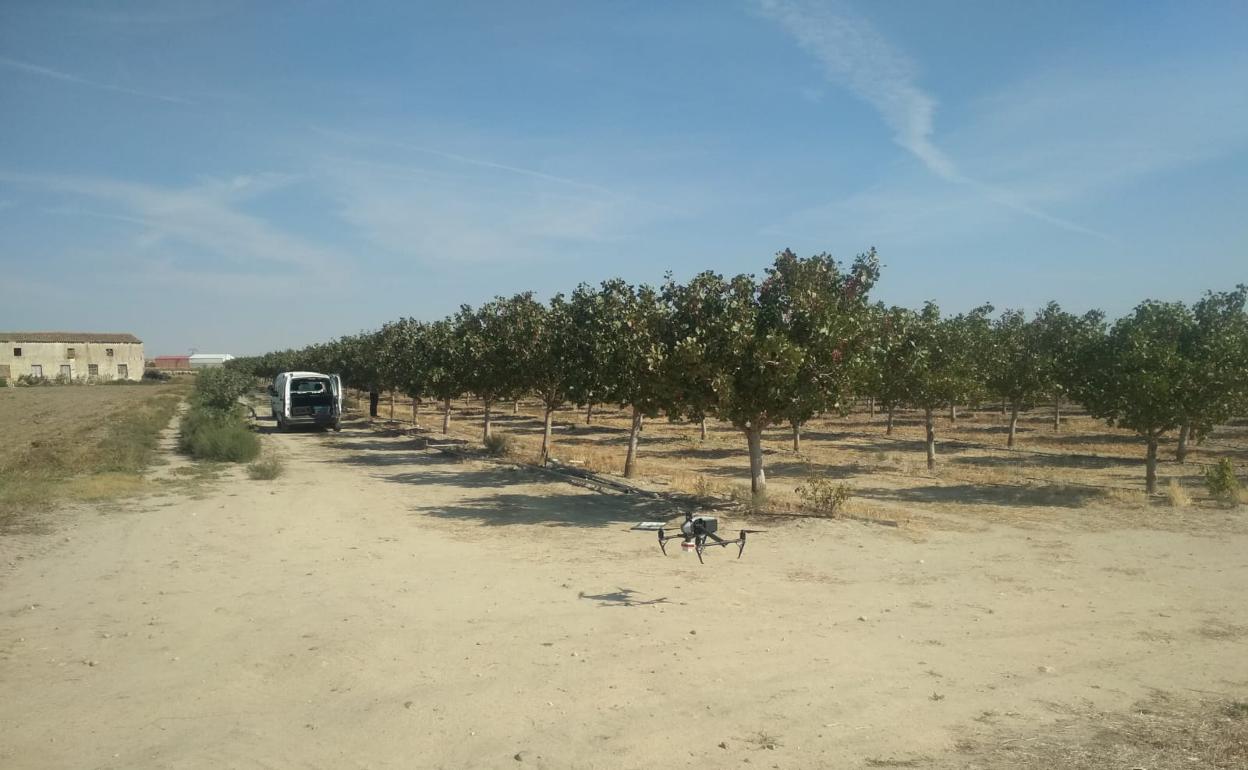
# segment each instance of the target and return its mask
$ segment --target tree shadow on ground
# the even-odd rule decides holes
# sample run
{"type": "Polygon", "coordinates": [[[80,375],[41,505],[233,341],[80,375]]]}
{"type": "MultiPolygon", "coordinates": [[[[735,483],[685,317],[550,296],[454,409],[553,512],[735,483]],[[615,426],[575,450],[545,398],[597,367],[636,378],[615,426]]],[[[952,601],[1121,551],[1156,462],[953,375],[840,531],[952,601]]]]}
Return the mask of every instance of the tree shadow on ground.
{"type": "MultiPolygon", "coordinates": [[[[768,478],[777,479],[781,478],[802,479],[813,474],[828,479],[844,479],[870,473],[873,469],[858,463],[834,464],[801,461],[797,460],[765,461],[764,470],[768,478]]],[[[696,473],[704,476],[728,479],[736,479],[748,483],[750,476],[748,461],[742,452],[734,456],[742,456],[742,464],[735,466],[718,466],[696,469],[696,473]]]]}
{"type": "Polygon", "coordinates": [[[599,607],[629,607],[671,603],[666,597],[644,600],[637,598],[635,590],[621,587],[614,592],[595,594],[587,594],[582,591],[578,593],[578,598],[597,602],[599,607]]]}
{"type": "MultiPolygon", "coordinates": [[[[475,523],[482,526],[535,525],[562,527],[600,528],[645,520],[652,521],[667,520],[681,514],[681,510],[671,502],[629,495],[603,496],[569,491],[561,493],[506,493],[490,495],[448,506],[434,506],[412,509],[412,514],[475,523]]],[[[451,485],[456,481],[443,480],[451,485]]]]}
{"type": "Polygon", "coordinates": [[[1143,458],[1130,458],[1087,455],[1069,455],[1021,454],[1006,456],[954,457],[950,461],[955,464],[983,467],[1002,468],[1038,468],[1105,469],[1137,466],[1143,462],[1143,458]]]}
{"type": "MultiPolygon", "coordinates": [[[[803,441],[838,442],[858,438],[862,433],[821,430],[803,430],[801,437],[803,441]]],[[[786,431],[783,435],[783,439],[791,443],[792,437],[791,431],[786,431]]]]}
{"type": "Polygon", "coordinates": [[[720,460],[738,457],[748,457],[747,450],[742,441],[742,448],[691,447],[687,446],[668,449],[655,448],[649,445],[639,445],[639,453],[644,457],[670,457],[694,460],[720,460]]]}
{"type": "MultiPolygon", "coordinates": [[[[1139,436],[1123,434],[1098,433],[1062,434],[1050,431],[1047,435],[1039,431],[1032,439],[1039,442],[1064,446],[1087,444],[1103,444],[1138,445],[1143,452],[1144,442],[1139,436]]],[[[1168,443],[1169,437],[1163,439],[1162,444],[1168,443]]]]}
{"type": "MultiPolygon", "coordinates": [[[[911,452],[921,455],[925,455],[926,445],[924,441],[920,439],[895,438],[884,436],[877,439],[857,442],[846,447],[862,451],[889,452],[911,452]]],[[[938,433],[936,444],[937,455],[955,454],[971,450],[992,448],[982,444],[955,440],[941,440],[938,433]]]]}
{"type": "Polygon", "coordinates": [[[1079,508],[1102,497],[1102,493],[1094,488],[1060,484],[1037,486],[958,484],[942,486],[933,485],[898,489],[874,488],[857,488],[854,492],[855,496],[885,501],[915,504],[934,503],[952,503],[970,505],[1029,507],[1034,506],[1079,508]]]}

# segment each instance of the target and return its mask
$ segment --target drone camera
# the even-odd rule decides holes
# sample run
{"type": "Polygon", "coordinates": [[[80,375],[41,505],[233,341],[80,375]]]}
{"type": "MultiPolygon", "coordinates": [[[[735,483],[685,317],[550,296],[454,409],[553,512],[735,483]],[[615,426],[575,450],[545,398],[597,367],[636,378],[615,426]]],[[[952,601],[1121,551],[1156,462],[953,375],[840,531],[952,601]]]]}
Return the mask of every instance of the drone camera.
{"type": "Polygon", "coordinates": [[[718,527],[717,519],[715,517],[703,516],[695,516],[683,523],[681,527],[682,533],[687,536],[695,536],[711,534],[716,532],[718,527]]]}

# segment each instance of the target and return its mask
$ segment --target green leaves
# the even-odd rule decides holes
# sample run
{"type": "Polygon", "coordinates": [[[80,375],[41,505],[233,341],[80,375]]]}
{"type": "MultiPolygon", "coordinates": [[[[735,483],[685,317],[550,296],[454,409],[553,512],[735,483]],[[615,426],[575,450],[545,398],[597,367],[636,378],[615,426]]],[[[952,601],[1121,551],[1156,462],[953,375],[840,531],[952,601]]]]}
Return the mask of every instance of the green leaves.
{"type": "Polygon", "coordinates": [[[1135,431],[1146,437],[1156,437],[1179,426],[1184,416],[1184,386],[1189,363],[1184,354],[1184,340],[1193,321],[1191,313],[1183,304],[1146,301],[1135,308],[1132,314],[1119,320],[1107,335],[1084,346],[1081,358],[1083,378],[1075,393],[1091,414],[1135,431]]]}

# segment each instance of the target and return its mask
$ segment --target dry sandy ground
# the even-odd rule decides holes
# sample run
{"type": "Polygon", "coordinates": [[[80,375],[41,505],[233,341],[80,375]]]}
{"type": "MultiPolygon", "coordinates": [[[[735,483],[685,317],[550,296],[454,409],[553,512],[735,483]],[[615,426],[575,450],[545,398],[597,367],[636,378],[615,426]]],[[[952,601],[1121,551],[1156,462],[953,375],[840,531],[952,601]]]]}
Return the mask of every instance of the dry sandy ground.
{"type": "Polygon", "coordinates": [[[1056,523],[1024,529],[1000,525],[916,530],[829,520],[770,524],[737,561],[728,553],[660,555],[651,535],[626,531],[629,524],[669,513],[626,497],[603,496],[503,466],[458,461],[353,427],[339,434],[269,435],[288,472],[275,482],[251,481],[234,471],[192,499],[175,488],[116,510],[64,514],[56,534],[0,540],[0,768],[430,767],[642,768],[759,766],[785,768],[976,767],[976,751],[1001,728],[1038,734],[1075,707],[1121,711],[1158,690],[1180,697],[1243,698],[1248,691],[1248,535],[1132,530],[1095,531],[1056,523]]]}

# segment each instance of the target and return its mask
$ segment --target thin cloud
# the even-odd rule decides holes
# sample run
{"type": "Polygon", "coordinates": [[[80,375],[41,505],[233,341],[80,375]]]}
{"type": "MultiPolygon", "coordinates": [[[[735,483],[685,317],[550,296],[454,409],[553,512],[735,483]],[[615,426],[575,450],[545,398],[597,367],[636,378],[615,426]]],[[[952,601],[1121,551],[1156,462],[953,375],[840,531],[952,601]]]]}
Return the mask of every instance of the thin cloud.
{"type": "Polygon", "coordinates": [[[815,6],[800,0],[758,0],[762,11],[795,38],[801,47],[821,62],[829,79],[833,82],[848,88],[875,108],[894,132],[894,140],[914,155],[936,174],[952,181],[961,181],[954,162],[932,142],[932,137],[936,101],[915,84],[915,68],[909,58],[889,44],[867,20],[852,14],[849,10],[815,6]]]}
{"type": "Polygon", "coordinates": [[[130,88],[110,83],[93,80],[47,67],[24,61],[0,57],[0,66],[28,74],[92,88],[184,105],[194,105],[193,101],[184,98],[130,88]]]}
{"type": "Polygon", "coordinates": [[[165,256],[176,255],[201,267],[234,265],[236,270],[264,273],[276,266],[284,267],[289,276],[320,282],[339,280],[336,276],[337,257],[319,246],[240,209],[235,199],[224,194],[221,187],[213,184],[184,188],[172,188],[108,179],[0,171],[0,182],[34,187],[103,203],[110,209],[105,211],[60,207],[62,213],[115,220],[137,226],[143,232],[128,245],[141,251],[158,248],[165,256]]]}
{"type": "Polygon", "coordinates": [[[550,174],[537,170],[449,152],[438,149],[398,141],[352,136],[325,129],[317,128],[318,133],[342,140],[388,146],[398,149],[430,155],[457,162],[480,167],[504,171],[559,184],[590,190],[606,195],[615,195],[614,191],[599,185],[565,177],[550,174]]]}
{"type": "Polygon", "coordinates": [[[968,177],[960,171],[957,165],[933,140],[936,100],[916,84],[916,68],[910,58],[884,38],[869,21],[838,5],[817,7],[806,0],[756,0],[764,15],[779,23],[805,50],[821,62],[830,81],[848,89],[876,109],[884,121],[894,131],[894,141],[913,155],[930,171],[945,181],[972,186],[994,203],[1060,228],[1107,241],[1114,241],[1112,236],[1048,213],[1026,202],[1009,190],[968,177]]]}

